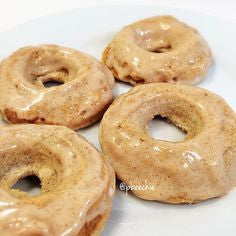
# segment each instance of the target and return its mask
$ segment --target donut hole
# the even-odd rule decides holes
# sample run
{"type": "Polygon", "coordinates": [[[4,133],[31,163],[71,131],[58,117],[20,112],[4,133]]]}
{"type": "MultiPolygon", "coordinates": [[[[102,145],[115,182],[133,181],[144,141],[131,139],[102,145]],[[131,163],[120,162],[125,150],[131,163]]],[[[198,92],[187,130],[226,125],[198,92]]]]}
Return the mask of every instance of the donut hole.
{"type": "Polygon", "coordinates": [[[9,152],[3,156],[0,153],[0,162],[1,166],[0,179],[0,185],[10,194],[15,197],[24,201],[28,201],[36,203],[40,200],[40,204],[46,204],[50,193],[56,192],[64,183],[62,177],[63,173],[62,164],[59,157],[57,153],[53,153],[45,147],[43,147],[39,144],[34,143],[32,146],[35,148],[29,149],[19,145],[17,151],[9,152]],[[40,199],[37,198],[40,193],[40,199]],[[42,148],[42,152],[40,151],[42,148]]]}
{"type": "Polygon", "coordinates": [[[174,142],[182,141],[186,139],[187,132],[179,127],[177,126],[167,118],[159,115],[156,115],[149,123],[149,133],[154,139],[163,140],[167,141],[174,142]]]}
{"type": "Polygon", "coordinates": [[[32,53],[32,54],[28,59],[25,69],[26,75],[28,82],[32,84],[38,88],[39,89],[49,88],[62,85],[70,80],[71,77],[69,68],[71,68],[71,66],[67,64],[69,63],[63,59],[63,55],[58,54],[58,56],[52,49],[50,52],[50,50],[46,53],[44,50],[40,51],[41,50],[37,50],[33,52],[32,53]]]}
{"type": "Polygon", "coordinates": [[[177,142],[181,142],[192,139],[201,132],[204,126],[203,118],[198,106],[185,98],[178,96],[174,95],[166,93],[156,97],[150,102],[145,104],[145,106],[140,106],[139,111],[135,112],[134,118],[139,126],[142,127],[149,136],[155,139],[166,141],[177,142]]]}
{"type": "Polygon", "coordinates": [[[49,88],[59,86],[64,84],[68,79],[69,71],[64,68],[60,69],[55,71],[53,71],[39,75],[33,75],[33,79],[34,84],[42,84],[44,88],[49,88]]]}
{"type": "Polygon", "coordinates": [[[135,39],[136,43],[138,46],[146,51],[154,53],[164,53],[168,52],[172,50],[172,46],[170,42],[165,37],[159,36],[162,34],[158,31],[154,32],[149,31],[137,30],[135,32],[135,39]]]}
{"type": "Polygon", "coordinates": [[[172,48],[170,44],[169,44],[165,46],[155,47],[157,48],[152,48],[148,49],[148,51],[156,53],[164,53],[170,51],[172,48]]]}
{"type": "Polygon", "coordinates": [[[177,77],[173,77],[172,80],[174,82],[178,82],[179,80],[179,78],[177,77]]]}
{"type": "Polygon", "coordinates": [[[41,181],[39,177],[35,175],[31,175],[24,177],[18,180],[11,188],[12,189],[16,189],[26,193],[31,196],[36,196],[40,195],[41,191],[41,181]]]}
{"type": "Polygon", "coordinates": [[[52,80],[48,80],[50,81],[43,82],[43,84],[45,88],[49,88],[59,86],[65,83],[57,81],[52,80]]]}

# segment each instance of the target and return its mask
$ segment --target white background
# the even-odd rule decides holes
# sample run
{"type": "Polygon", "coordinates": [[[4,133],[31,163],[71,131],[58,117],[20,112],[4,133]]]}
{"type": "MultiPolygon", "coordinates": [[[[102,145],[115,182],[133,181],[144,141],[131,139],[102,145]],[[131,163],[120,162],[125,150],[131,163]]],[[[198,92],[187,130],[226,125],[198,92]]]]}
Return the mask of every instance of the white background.
{"type": "Polygon", "coordinates": [[[236,22],[236,0],[155,0],[114,0],[71,0],[0,0],[0,32],[4,31],[24,22],[28,21],[34,18],[52,13],[59,12],[64,10],[77,8],[87,6],[93,5],[116,4],[121,4],[119,3],[128,4],[132,3],[135,4],[153,4],[163,6],[194,10],[194,11],[203,12],[212,15],[218,16],[227,19],[231,21],[236,22]]]}
{"type": "MultiPolygon", "coordinates": [[[[121,191],[117,191],[116,197],[113,206],[112,215],[107,225],[103,235],[105,236],[116,235],[133,235],[137,236],[141,235],[178,236],[205,236],[209,235],[222,236],[234,236],[236,231],[235,217],[236,211],[236,191],[234,191],[223,198],[207,201],[197,205],[170,205],[153,202],[145,202],[121,191]]],[[[101,0],[97,1],[85,0],[0,0],[0,32],[8,29],[31,19],[68,9],[72,9],[89,5],[117,4],[121,3],[130,4],[155,4],[161,6],[192,10],[218,16],[227,19],[236,23],[236,0],[180,0],[142,1],[138,0],[114,1],[101,0]]],[[[186,12],[186,18],[189,18],[188,22],[200,29],[213,49],[215,57],[215,61],[211,69],[210,76],[201,85],[221,95],[235,107],[235,72],[234,63],[236,51],[234,44],[236,41],[236,28],[227,22],[198,15],[186,12]],[[221,29],[222,34],[218,33],[221,29]]],[[[89,23],[86,22],[86,17],[76,16],[86,27],[81,27],[80,32],[75,32],[74,27],[69,27],[65,30],[68,34],[65,39],[69,46],[73,48],[81,48],[85,51],[93,53],[97,56],[101,55],[101,51],[108,42],[113,34],[106,35],[105,32],[111,32],[115,33],[117,29],[124,25],[124,22],[131,22],[132,14],[136,16],[137,10],[134,14],[131,10],[129,15],[120,16],[112,14],[111,22],[106,25],[107,20],[106,16],[100,18],[100,29],[104,29],[102,37],[106,42],[97,37],[97,32],[93,32],[91,22],[95,22],[97,15],[94,10],[94,14],[89,15],[94,19],[89,23]],[[79,42],[77,39],[82,30],[88,33],[82,33],[79,42]],[[88,43],[88,39],[95,39],[91,45],[91,40],[88,43]]],[[[0,39],[0,56],[8,55],[10,51],[19,47],[19,45],[25,45],[33,44],[27,42],[44,42],[44,41],[51,29],[55,30],[50,40],[59,44],[65,42],[63,38],[56,37],[62,33],[53,28],[55,22],[50,19],[42,30],[41,26],[41,19],[39,23],[35,22],[32,29],[29,24],[27,27],[18,28],[22,34],[18,39],[19,31],[11,31],[11,37],[3,37],[8,35],[8,33],[2,35],[0,39]],[[28,35],[27,36],[27,32],[32,32],[28,35]],[[36,36],[31,33],[35,32],[36,36]]],[[[97,133],[98,127],[94,126],[87,130],[87,134],[83,133],[89,140],[98,146],[98,137],[97,133]]],[[[59,25],[63,25],[67,24],[66,20],[68,16],[67,15],[63,18],[56,18],[59,25]]],[[[137,17],[143,14],[144,9],[142,7],[142,12],[138,12],[137,17]]],[[[152,13],[157,11],[151,7],[152,13]]],[[[184,14],[180,13],[184,21],[184,14]]],[[[71,23],[77,25],[76,21],[71,23]]]]}

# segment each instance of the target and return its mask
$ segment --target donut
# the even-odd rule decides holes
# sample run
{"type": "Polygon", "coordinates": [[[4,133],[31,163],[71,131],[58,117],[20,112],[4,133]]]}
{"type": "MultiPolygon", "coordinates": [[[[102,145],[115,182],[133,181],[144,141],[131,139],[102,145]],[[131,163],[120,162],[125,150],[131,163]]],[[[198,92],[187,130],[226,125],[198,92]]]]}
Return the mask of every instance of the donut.
{"type": "Polygon", "coordinates": [[[110,165],[92,145],[86,141],[83,137],[79,136],[73,131],[63,126],[24,124],[18,125],[8,125],[0,129],[0,165],[1,169],[0,176],[0,235],[39,236],[54,236],[58,235],[73,236],[95,236],[100,234],[110,214],[115,185],[115,180],[114,173],[110,165]],[[37,196],[31,196],[24,192],[18,189],[11,188],[18,180],[31,175],[37,176],[41,181],[41,194],[37,196]]]}
{"type": "Polygon", "coordinates": [[[77,129],[85,127],[91,124],[100,118],[112,100],[112,89],[114,85],[114,78],[111,72],[101,63],[96,59],[89,55],[72,49],[55,45],[43,45],[41,46],[21,48],[3,61],[0,67],[0,111],[4,120],[10,123],[30,123],[43,124],[62,125],[73,129],[77,129]],[[45,86],[48,81],[61,82],[60,86],[49,87],[45,86]]]}
{"type": "Polygon", "coordinates": [[[133,85],[147,83],[160,82],[184,84],[195,84],[203,80],[211,61],[211,51],[206,42],[196,30],[171,16],[158,16],[139,21],[123,28],[114,38],[106,48],[103,53],[103,63],[107,65],[117,79],[129,83],[133,85]]]}
{"type": "Polygon", "coordinates": [[[143,199],[172,203],[194,203],[224,195],[230,191],[236,183],[236,115],[222,98],[204,89],[190,86],[160,83],[154,83],[136,86],[127,93],[117,98],[104,115],[100,127],[100,141],[104,155],[111,159],[112,164],[118,178],[130,187],[135,195],[143,199]],[[164,117],[187,133],[184,141],[172,142],[155,139],[150,136],[148,130],[148,122],[156,115],[164,117]]]}

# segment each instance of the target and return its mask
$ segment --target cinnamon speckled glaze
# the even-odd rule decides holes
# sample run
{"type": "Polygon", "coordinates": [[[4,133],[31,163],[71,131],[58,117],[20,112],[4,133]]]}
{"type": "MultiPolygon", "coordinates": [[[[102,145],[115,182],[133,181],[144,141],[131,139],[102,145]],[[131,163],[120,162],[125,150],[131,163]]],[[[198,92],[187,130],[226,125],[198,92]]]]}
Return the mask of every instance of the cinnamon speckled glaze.
{"type": "Polygon", "coordinates": [[[111,70],[116,78],[134,85],[137,84],[157,82],[161,82],[187,84],[195,84],[203,80],[211,61],[211,51],[206,42],[196,30],[171,16],[158,16],[139,21],[123,28],[114,38],[104,51],[103,56],[103,61],[111,70]]]}
{"type": "Polygon", "coordinates": [[[189,86],[158,83],[137,86],[114,101],[105,114],[100,125],[100,141],[104,154],[110,158],[118,178],[129,185],[142,186],[149,185],[154,186],[154,189],[133,190],[133,193],[138,197],[149,200],[156,200],[171,203],[192,203],[224,195],[230,191],[234,186],[236,182],[236,116],[234,112],[224,100],[218,96],[204,89],[189,86]],[[185,140],[178,142],[171,142],[155,139],[150,136],[148,130],[148,125],[155,115],[159,115],[168,119],[187,133],[185,140]]]}
{"type": "Polygon", "coordinates": [[[74,131],[62,126],[33,125],[30,124],[26,125],[8,125],[0,129],[0,235],[9,236],[86,236],[96,236],[100,234],[110,214],[115,185],[115,180],[114,173],[111,167],[101,156],[97,150],[82,137],[77,135],[74,131]],[[19,190],[10,188],[20,179],[30,175],[35,175],[40,178],[42,187],[40,196],[30,196],[19,190]]]}
{"type": "Polygon", "coordinates": [[[5,120],[11,123],[35,123],[63,125],[73,129],[78,129],[89,125],[99,119],[103,113],[112,101],[112,91],[114,84],[114,79],[112,73],[101,63],[96,59],[89,55],[69,48],[62,47],[55,45],[42,45],[42,46],[22,48],[3,61],[0,67],[0,110],[2,115],[5,120]],[[44,86],[44,82],[55,81],[63,83],[62,85],[48,88],[44,86]]]}

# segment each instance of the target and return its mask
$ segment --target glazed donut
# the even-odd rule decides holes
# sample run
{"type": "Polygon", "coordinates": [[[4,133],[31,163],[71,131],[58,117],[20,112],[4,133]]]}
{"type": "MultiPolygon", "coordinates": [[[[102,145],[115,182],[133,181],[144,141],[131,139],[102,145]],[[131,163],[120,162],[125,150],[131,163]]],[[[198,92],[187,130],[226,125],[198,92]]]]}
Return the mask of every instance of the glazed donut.
{"type": "Polygon", "coordinates": [[[134,189],[133,192],[138,197],[149,200],[154,200],[171,203],[192,203],[224,195],[231,190],[236,183],[236,118],[235,114],[222,98],[204,89],[186,86],[160,83],[154,83],[134,87],[130,92],[120,96],[109,108],[104,115],[100,127],[100,141],[104,154],[112,160],[112,164],[119,179],[123,181],[129,186],[148,186],[148,188],[134,189]],[[148,130],[148,123],[156,115],[165,117],[178,127],[187,133],[185,140],[178,142],[171,142],[155,139],[150,136],[148,130]]]}
{"type": "Polygon", "coordinates": [[[161,82],[187,84],[194,84],[200,82],[205,76],[211,60],[211,52],[206,42],[194,28],[190,27],[171,16],[159,16],[142,20],[127,26],[120,31],[104,51],[103,56],[103,61],[113,73],[116,78],[134,85],[137,84],[157,82],[161,82]]]}
{"type": "Polygon", "coordinates": [[[19,50],[2,62],[0,69],[0,110],[4,119],[10,123],[29,123],[62,125],[74,129],[78,129],[89,125],[99,119],[112,100],[112,89],[114,85],[114,79],[111,72],[101,63],[96,59],[84,53],[68,48],[52,45],[44,45],[36,47],[26,47],[19,50]],[[48,88],[43,85],[49,81],[56,81],[64,84],[48,88]]]}
{"type": "Polygon", "coordinates": [[[82,137],[77,135],[74,131],[62,126],[55,126],[27,124],[25,125],[8,125],[0,129],[0,165],[1,169],[0,176],[0,235],[41,236],[85,236],[90,235],[94,236],[99,235],[109,216],[111,209],[112,198],[114,193],[115,183],[114,173],[111,167],[101,156],[97,150],[82,137]],[[31,175],[36,175],[41,181],[41,194],[37,196],[30,196],[26,193],[17,189],[10,188],[20,179],[31,175]]]}

